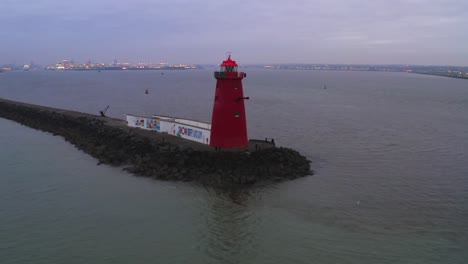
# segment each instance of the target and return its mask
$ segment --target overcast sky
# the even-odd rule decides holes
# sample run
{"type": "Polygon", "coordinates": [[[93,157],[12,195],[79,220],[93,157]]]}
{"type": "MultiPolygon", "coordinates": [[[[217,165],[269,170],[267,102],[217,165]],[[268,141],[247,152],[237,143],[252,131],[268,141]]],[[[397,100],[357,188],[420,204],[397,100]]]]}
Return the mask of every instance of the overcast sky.
{"type": "Polygon", "coordinates": [[[115,58],[119,61],[136,61],[182,63],[220,63],[228,50],[239,63],[366,63],[468,65],[468,0],[234,0],[72,0],[0,0],[0,63],[27,63],[32,59],[41,64],[47,64],[70,58],[83,62],[88,60],[110,62],[115,58]]]}

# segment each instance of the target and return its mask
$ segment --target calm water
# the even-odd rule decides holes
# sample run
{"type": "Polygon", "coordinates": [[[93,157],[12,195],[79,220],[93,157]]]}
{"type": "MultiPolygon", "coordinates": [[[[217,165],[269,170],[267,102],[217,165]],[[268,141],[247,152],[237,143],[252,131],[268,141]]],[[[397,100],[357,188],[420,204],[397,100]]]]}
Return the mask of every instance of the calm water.
{"type": "MultiPolygon", "coordinates": [[[[61,138],[27,128],[0,118],[0,263],[310,263],[468,263],[468,84],[465,80],[397,73],[281,71],[264,71],[251,69],[244,82],[246,92],[249,133],[252,138],[274,137],[277,143],[297,149],[314,161],[315,175],[294,181],[246,190],[223,193],[191,184],[164,182],[132,177],[118,168],[96,165],[97,161],[76,149],[61,138]]],[[[8,72],[0,74],[0,97],[93,113],[110,105],[109,115],[124,118],[125,113],[148,114],[159,113],[209,121],[215,84],[211,70],[193,71],[143,72],[8,72]]]]}

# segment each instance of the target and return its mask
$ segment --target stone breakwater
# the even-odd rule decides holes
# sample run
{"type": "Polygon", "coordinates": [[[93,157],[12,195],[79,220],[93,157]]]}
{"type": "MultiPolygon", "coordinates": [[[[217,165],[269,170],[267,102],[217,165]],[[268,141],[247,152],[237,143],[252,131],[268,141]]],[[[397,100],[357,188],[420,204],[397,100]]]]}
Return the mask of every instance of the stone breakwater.
{"type": "Polygon", "coordinates": [[[194,181],[213,186],[234,185],[244,185],[267,181],[279,181],[311,175],[310,161],[294,150],[287,148],[269,148],[251,152],[237,151],[216,151],[205,145],[191,142],[168,135],[127,127],[125,121],[111,118],[105,118],[89,114],[34,105],[0,99],[0,117],[12,120],[29,127],[59,135],[79,149],[98,159],[100,163],[116,166],[124,166],[124,169],[136,175],[164,180],[187,181],[194,181]]]}

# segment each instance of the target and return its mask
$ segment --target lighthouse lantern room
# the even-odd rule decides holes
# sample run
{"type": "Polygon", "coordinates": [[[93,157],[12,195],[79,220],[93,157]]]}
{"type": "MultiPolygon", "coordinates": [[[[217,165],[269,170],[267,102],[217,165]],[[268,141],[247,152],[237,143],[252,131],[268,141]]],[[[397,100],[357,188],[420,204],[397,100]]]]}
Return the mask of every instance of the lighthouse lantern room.
{"type": "Polygon", "coordinates": [[[232,60],[230,55],[220,66],[220,71],[215,72],[214,76],[217,80],[215,93],[211,127],[210,146],[217,148],[242,149],[248,147],[248,143],[246,119],[244,100],[249,99],[248,97],[244,97],[243,91],[242,80],[247,75],[243,72],[237,72],[238,64],[232,60]]]}

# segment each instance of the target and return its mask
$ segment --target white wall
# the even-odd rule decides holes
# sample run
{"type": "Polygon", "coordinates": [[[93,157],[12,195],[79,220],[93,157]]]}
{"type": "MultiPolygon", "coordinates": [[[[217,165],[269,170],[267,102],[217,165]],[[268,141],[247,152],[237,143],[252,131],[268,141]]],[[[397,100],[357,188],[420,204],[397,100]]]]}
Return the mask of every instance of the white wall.
{"type": "Polygon", "coordinates": [[[145,128],[144,124],[145,122],[143,117],[139,117],[131,115],[127,115],[127,122],[128,126],[133,127],[145,128]]]}
{"type": "Polygon", "coordinates": [[[190,126],[197,127],[209,130],[211,129],[211,124],[201,122],[197,121],[190,120],[184,119],[175,119],[175,122],[178,123],[185,124],[190,126]]]}
{"type": "Polygon", "coordinates": [[[210,131],[211,125],[206,123],[195,121],[183,119],[174,119],[167,117],[163,117],[163,119],[157,118],[156,116],[152,118],[145,117],[141,117],[127,114],[127,118],[126,116],[128,126],[133,127],[167,133],[171,135],[183,138],[189,140],[198,142],[204,144],[209,144],[210,135],[210,131]]]}
{"type": "Polygon", "coordinates": [[[160,123],[160,132],[168,133],[169,134],[174,135],[174,134],[172,130],[173,130],[173,122],[170,122],[161,120],[160,123]]]}
{"type": "Polygon", "coordinates": [[[186,139],[209,145],[210,134],[210,130],[209,130],[202,128],[186,125],[187,124],[174,123],[174,127],[176,135],[177,136],[186,139]]]}
{"type": "Polygon", "coordinates": [[[151,118],[145,117],[140,117],[132,115],[127,115],[127,122],[128,126],[132,127],[143,128],[141,129],[160,131],[160,122],[162,122],[158,119],[151,118]]]}

